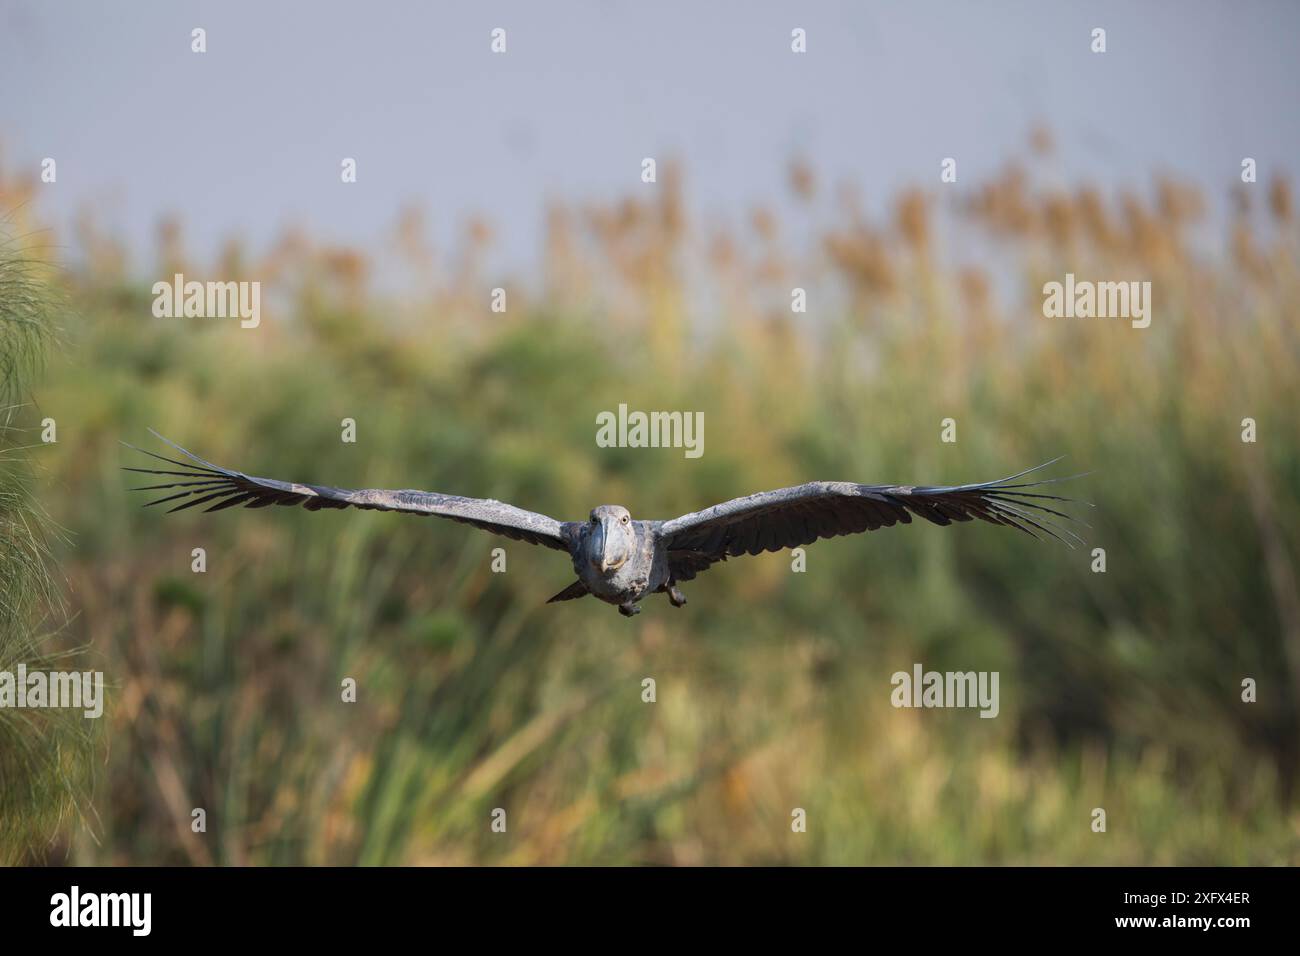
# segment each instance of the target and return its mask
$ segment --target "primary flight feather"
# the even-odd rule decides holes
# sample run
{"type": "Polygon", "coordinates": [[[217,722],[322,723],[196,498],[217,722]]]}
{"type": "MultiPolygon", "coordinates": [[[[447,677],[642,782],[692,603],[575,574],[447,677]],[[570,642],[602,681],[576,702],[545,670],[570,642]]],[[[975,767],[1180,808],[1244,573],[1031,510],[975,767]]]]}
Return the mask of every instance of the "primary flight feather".
{"type": "Polygon", "coordinates": [[[806,545],[821,539],[910,523],[914,514],[940,526],[975,519],[1072,544],[1083,539],[1052,519],[1078,520],[1058,508],[1075,500],[1042,492],[1042,487],[1064,479],[1018,480],[1061,459],[1057,459],[997,481],[955,486],[867,485],[842,482],[813,482],[739,498],[669,520],[634,521],[625,507],[607,505],[594,508],[586,522],[564,522],[502,502],[415,490],[345,489],[255,477],[210,463],[152,431],[187,460],[178,460],[136,448],[176,469],[129,468],[125,470],[168,477],[168,481],[131,490],[170,492],[147,505],[176,502],[169,512],[205,505],[205,512],[240,506],[301,505],[309,510],[355,508],[444,517],[513,539],[569,553],[578,580],[549,600],[560,601],[591,595],[616,606],[627,617],[640,612],[637,602],[649,594],[664,593],[677,608],[687,603],[676,585],[731,557],[806,545]]]}

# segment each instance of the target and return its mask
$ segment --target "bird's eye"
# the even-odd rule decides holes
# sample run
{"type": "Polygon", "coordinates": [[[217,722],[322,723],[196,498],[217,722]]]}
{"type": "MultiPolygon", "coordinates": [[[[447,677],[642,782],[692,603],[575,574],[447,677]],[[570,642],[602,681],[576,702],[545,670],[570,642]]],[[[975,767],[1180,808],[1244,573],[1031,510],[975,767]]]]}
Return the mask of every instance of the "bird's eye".
{"type": "Polygon", "coordinates": [[[629,522],[629,516],[625,515],[621,519],[622,523],[626,526],[629,522]]]}

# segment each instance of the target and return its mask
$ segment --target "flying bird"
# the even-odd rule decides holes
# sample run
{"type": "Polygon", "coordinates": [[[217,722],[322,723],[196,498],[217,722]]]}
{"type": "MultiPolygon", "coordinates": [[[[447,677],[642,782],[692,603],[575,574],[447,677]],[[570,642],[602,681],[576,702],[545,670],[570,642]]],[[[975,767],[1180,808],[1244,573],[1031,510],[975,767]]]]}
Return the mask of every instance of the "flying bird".
{"type": "Polygon", "coordinates": [[[1076,500],[1043,493],[1041,487],[1064,479],[1019,480],[1057,462],[1060,458],[997,481],[955,486],[876,485],[818,481],[738,498],[669,520],[635,520],[623,506],[603,505],[591,510],[588,521],[564,522],[502,502],[415,490],[351,490],[256,477],[217,466],[149,430],[184,456],[184,461],[127,446],[180,469],[128,468],[124,470],[168,477],[169,481],[130,490],[173,492],[145,506],[179,501],[168,513],[207,504],[207,513],[238,506],[302,505],[309,510],[354,508],[440,516],[513,539],[568,553],[578,578],[546,603],[592,596],[616,606],[628,618],[640,612],[639,601],[652,594],[664,593],[675,608],[687,604],[678,586],[727,558],[806,545],[817,540],[910,523],[914,514],[940,526],[976,519],[1017,529],[1037,538],[1045,535],[1070,545],[1083,539],[1052,519],[1079,520],[1057,509],[1076,500]]]}

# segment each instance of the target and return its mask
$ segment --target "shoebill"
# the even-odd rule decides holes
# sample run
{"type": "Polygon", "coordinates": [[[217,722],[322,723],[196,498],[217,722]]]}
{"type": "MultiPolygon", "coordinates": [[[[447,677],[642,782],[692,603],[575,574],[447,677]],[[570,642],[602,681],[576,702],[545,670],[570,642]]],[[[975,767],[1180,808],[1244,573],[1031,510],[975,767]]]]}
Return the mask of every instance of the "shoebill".
{"type": "Polygon", "coordinates": [[[147,505],[177,502],[170,512],[206,505],[209,512],[240,506],[301,505],[309,510],[356,508],[447,518],[509,538],[554,549],[570,556],[577,579],[547,602],[565,601],[590,595],[615,606],[628,618],[640,612],[639,600],[662,592],[676,608],[687,603],[678,586],[725,559],[811,544],[817,540],[910,523],[914,515],[939,525],[977,520],[1016,529],[1036,537],[1049,536],[1072,546],[1083,539],[1052,519],[1078,520],[1057,508],[1074,500],[1044,493],[1041,487],[1065,479],[1019,480],[1059,459],[997,481],[953,486],[879,485],[818,481],[738,498],[669,520],[635,520],[622,505],[602,505],[592,510],[587,521],[564,522],[499,501],[413,490],[345,489],[249,476],[208,462],[153,432],[182,455],[183,461],[136,449],[176,468],[129,468],[125,470],[166,477],[168,481],[131,490],[171,492],[147,505]]]}

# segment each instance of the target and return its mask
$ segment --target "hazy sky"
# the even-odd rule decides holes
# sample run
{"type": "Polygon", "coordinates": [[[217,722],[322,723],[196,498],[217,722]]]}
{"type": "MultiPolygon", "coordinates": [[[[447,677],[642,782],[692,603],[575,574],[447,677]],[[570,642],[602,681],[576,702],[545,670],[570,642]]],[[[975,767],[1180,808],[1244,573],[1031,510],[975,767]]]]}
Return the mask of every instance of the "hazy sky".
{"type": "Polygon", "coordinates": [[[1288,2],[920,2],[510,2],[448,3],[143,0],[0,0],[0,136],[6,167],[36,170],[45,155],[58,160],[58,183],[43,187],[38,209],[61,225],[88,199],[139,248],[151,250],[156,220],[167,211],[182,217],[192,249],[206,253],[231,233],[266,242],[291,221],[335,241],[369,243],[384,233],[405,201],[420,200],[443,240],[470,210],[484,212],[497,225],[502,257],[514,260],[536,251],[545,199],[612,197],[638,188],[642,156],[682,159],[693,208],[721,216],[785,195],[789,158],[804,155],[825,180],[854,182],[869,203],[907,182],[936,183],[940,158],[957,156],[960,181],[975,182],[1025,142],[1026,131],[1039,119],[1055,132],[1063,176],[1146,186],[1154,169],[1174,170],[1224,196],[1246,154],[1259,161],[1261,182],[1280,168],[1295,177],[1300,148],[1299,4],[1288,2]],[[340,160],[358,159],[359,183],[340,184],[340,160]],[[508,53],[489,52],[493,27],[507,29],[508,53]],[[207,29],[208,53],[190,52],[190,30],[207,29]],[[1090,31],[1106,28],[1108,53],[1090,52],[1090,31]],[[793,27],[807,30],[808,53],[789,51],[793,27]]]}

